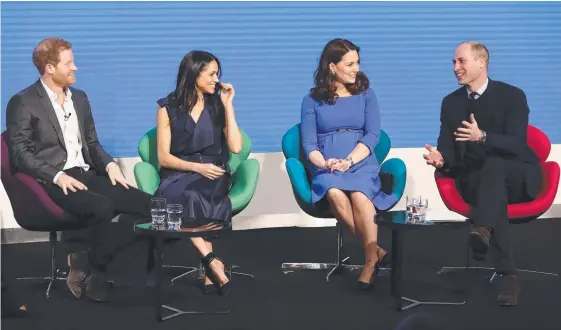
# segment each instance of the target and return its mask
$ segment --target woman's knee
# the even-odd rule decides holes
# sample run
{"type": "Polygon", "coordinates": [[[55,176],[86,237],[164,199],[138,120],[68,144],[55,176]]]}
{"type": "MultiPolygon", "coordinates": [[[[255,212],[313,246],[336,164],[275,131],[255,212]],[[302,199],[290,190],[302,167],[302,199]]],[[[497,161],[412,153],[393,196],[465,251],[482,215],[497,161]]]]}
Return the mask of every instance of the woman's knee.
{"type": "Polygon", "coordinates": [[[376,212],[373,202],[363,193],[361,192],[352,192],[351,195],[351,199],[353,210],[356,213],[362,214],[366,214],[370,213],[375,214],[376,212]]]}
{"type": "Polygon", "coordinates": [[[345,208],[348,204],[348,198],[344,192],[342,190],[334,188],[330,188],[327,192],[327,198],[332,207],[334,207],[338,209],[345,209],[345,208]]]}

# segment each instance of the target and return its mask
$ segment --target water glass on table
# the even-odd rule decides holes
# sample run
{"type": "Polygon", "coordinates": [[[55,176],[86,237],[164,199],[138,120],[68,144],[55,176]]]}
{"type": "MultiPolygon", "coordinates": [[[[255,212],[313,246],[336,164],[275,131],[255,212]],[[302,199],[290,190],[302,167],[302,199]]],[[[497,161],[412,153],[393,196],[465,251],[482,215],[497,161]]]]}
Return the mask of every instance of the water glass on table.
{"type": "Polygon", "coordinates": [[[161,228],[165,227],[166,211],[166,198],[152,198],[150,201],[150,206],[152,222],[152,226],[155,228],[161,228]]]}
{"type": "Polygon", "coordinates": [[[183,206],[180,204],[170,204],[168,205],[167,206],[167,212],[168,218],[167,222],[168,226],[168,231],[180,231],[181,229],[182,220],[183,216],[183,206]]]}
{"type": "Polygon", "coordinates": [[[417,196],[406,196],[406,206],[407,210],[408,222],[415,224],[421,224],[425,223],[426,219],[426,215],[428,206],[428,199],[424,198],[420,196],[416,195],[417,196]]]}

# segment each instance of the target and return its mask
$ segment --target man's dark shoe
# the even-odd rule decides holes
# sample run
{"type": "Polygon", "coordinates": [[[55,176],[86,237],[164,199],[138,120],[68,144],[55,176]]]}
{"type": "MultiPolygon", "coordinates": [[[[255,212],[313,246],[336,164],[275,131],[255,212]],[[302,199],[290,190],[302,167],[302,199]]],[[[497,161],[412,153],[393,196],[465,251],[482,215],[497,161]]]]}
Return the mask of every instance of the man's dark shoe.
{"type": "Polygon", "coordinates": [[[107,301],[108,294],[110,285],[107,281],[105,275],[102,273],[97,271],[93,271],[87,276],[86,281],[86,286],[85,293],[88,299],[98,302],[103,302],[107,301]]]}
{"type": "Polygon", "coordinates": [[[497,301],[500,306],[516,306],[518,303],[518,298],[521,290],[520,286],[520,282],[518,278],[514,275],[503,275],[498,277],[500,282],[499,292],[497,296],[497,301]]]}
{"type": "Polygon", "coordinates": [[[478,227],[480,228],[475,228],[470,232],[469,236],[469,240],[470,244],[473,254],[474,259],[479,260],[484,260],[485,255],[488,249],[490,244],[491,234],[490,230],[486,227],[478,227]]]}
{"type": "Polygon", "coordinates": [[[71,292],[76,298],[80,299],[83,297],[85,286],[85,280],[90,270],[89,265],[89,251],[80,251],[68,255],[68,264],[70,269],[67,278],[67,285],[71,292]]]}

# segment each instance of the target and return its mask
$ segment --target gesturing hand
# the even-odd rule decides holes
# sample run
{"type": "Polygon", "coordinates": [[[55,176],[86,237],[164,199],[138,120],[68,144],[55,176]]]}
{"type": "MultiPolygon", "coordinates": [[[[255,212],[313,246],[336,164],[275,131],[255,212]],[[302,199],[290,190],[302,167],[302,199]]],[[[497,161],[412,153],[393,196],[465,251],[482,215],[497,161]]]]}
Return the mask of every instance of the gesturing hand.
{"type": "Polygon", "coordinates": [[[222,88],[220,96],[222,101],[224,105],[227,105],[232,104],[234,98],[235,92],[235,91],[232,84],[226,83],[222,83],[222,88]]]}
{"type": "Polygon", "coordinates": [[[65,195],[68,195],[67,189],[72,190],[70,191],[75,192],[78,190],[88,190],[88,189],[84,184],[72,177],[64,173],[58,177],[56,184],[63,190],[63,191],[65,195]]]}
{"type": "Polygon", "coordinates": [[[428,144],[425,144],[425,148],[429,151],[429,154],[424,154],[423,157],[426,161],[428,165],[432,165],[436,168],[441,168],[444,164],[444,160],[442,155],[437,149],[432,147],[428,144]]]}
{"type": "Polygon", "coordinates": [[[477,122],[475,120],[474,114],[470,115],[471,124],[466,121],[461,121],[465,128],[460,127],[454,133],[456,137],[456,141],[471,141],[475,142],[480,140],[482,133],[478,126],[477,122]]]}
{"type": "Polygon", "coordinates": [[[208,163],[204,164],[200,164],[198,168],[197,172],[205,177],[210,179],[213,180],[217,179],[222,176],[225,172],[225,170],[219,167],[218,167],[211,163],[208,163]]]}

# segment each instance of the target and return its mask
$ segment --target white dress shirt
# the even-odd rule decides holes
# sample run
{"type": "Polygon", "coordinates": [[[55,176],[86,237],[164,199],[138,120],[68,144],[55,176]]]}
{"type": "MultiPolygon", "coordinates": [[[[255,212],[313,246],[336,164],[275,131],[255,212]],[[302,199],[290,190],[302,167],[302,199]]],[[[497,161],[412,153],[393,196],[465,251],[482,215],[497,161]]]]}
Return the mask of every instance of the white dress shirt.
{"type": "Polygon", "coordinates": [[[467,94],[469,99],[469,94],[473,92],[474,92],[478,93],[473,97],[476,99],[477,99],[484,93],[488,86],[488,77],[485,82],[479,89],[475,91],[471,91],[469,87],[466,86],[467,94]]]}
{"type": "MultiPolygon", "coordinates": [[[[41,82],[47,93],[57,116],[63,136],[67,153],[67,160],[63,169],[66,170],[75,167],[80,167],[87,171],[90,167],[85,161],[82,152],[82,144],[78,121],[72,98],[72,94],[69,88],[66,89],[65,94],[65,99],[62,106],[59,104],[57,95],[41,80],[41,82]]],[[[53,183],[56,183],[60,175],[65,172],[61,171],[53,178],[53,183]]]]}

